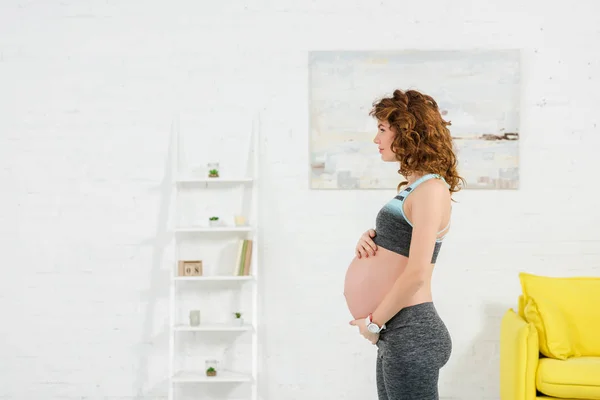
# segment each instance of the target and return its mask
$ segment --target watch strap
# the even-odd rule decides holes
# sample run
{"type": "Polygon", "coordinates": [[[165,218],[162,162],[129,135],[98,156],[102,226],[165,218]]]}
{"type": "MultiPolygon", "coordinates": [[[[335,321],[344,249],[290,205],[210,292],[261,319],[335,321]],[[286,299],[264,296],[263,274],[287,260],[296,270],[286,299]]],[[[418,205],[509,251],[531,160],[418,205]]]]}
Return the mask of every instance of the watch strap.
{"type": "Polygon", "coordinates": [[[368,317],[367,315],[367,325],[372,324],[378,327],[378,332],[386,328],[385,322],[380,328],[377,324],[376,324],[373,322],[372,317],[372,313],[369,313],[368,317]]]}

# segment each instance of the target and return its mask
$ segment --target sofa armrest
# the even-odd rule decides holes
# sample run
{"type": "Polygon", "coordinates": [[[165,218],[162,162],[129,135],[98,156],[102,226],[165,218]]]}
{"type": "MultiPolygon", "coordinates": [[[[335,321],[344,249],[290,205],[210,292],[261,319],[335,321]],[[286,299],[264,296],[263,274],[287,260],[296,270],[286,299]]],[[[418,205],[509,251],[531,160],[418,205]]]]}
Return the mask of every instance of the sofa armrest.
{"type": "Polygon", "coordinates": [[[505,313],[501,321],[500,344],[500,400],[536,400],[536,373],[539,360],[539,346],[537,330],[532,323],[528,323],[513,310],[509,309],[505,313]]]}

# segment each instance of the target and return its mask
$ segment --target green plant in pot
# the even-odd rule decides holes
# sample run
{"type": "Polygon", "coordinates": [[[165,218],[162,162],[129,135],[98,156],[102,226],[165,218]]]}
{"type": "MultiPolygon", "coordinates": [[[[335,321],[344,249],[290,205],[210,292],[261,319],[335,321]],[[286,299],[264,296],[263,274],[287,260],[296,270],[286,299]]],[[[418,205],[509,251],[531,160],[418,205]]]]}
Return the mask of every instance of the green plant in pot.
{"type": "Polygon", "coordinates": [[[219,173],[217,169],[211,169],[209,170],[209,174],[208,176],[212,178],[214,178],[219,177],[219,173]]]}
{"type": "Polygon", "coordinates": [[[236,312],[234,313],[235,319],[236,324],[241,325],[239,326],[243,325],[244,322],[242,317],[242,313],[240,312],[236,312]]]}
{"type": "Polygon", "coordinates": [[[217,374],[216,368],[210,367],[206,370],[206,375],[209,376],[216,376],[217,374]]]}
{"type": "Polygon", "coordinates": [[[217,226],[219,222],[219,217],[215,216],[213,216],[209,218],[209,222],[210,226],[217,226]]]}

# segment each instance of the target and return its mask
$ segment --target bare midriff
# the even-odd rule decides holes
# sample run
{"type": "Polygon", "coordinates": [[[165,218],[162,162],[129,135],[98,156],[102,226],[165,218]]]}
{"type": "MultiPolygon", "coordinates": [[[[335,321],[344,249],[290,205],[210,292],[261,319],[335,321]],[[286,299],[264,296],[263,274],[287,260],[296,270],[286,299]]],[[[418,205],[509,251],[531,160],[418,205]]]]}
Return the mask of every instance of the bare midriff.
{"type": "MultiPolygon", "coordinates": [[[[354,258],[347,269],[344,287],[344,295],[351,315],[356,319],[365,317],[374,311],[393,286],[406,267],[408,261],[407,257],[378,246],[375,256],[369,255],[369,257],[354,258]]],[[[428,279],[427,284],[422,286],[410,299],[406,306],[423,303],[432,300],[430,284],[428,279]]]]}

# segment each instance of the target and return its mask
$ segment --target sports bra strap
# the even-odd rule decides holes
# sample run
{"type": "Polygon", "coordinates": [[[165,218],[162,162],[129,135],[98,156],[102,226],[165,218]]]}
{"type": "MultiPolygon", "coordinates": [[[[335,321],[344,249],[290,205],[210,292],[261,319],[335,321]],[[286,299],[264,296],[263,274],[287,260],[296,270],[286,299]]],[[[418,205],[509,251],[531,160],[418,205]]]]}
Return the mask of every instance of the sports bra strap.
{"type": "MultiPolygon", "coordinates": [[[[414,190],[417,186],[426,181],[434,178],[441,179],[446,185],[446,186],[450,187],[444,178],[440,175],[431,173],[432,174],[427,174],[423,176],[404,189],[403,192],[406,192],[406,195],[400,197],[401,202],[401,206],[402,213],[406,221],[412,226],[412,224],[404,214],[403,208],[403,204],[406,198],[410,192],[414,190]]],[[[446,227],[445,227],[436,233],[439,234],[447,230],[450,226],[451,222],[451,217],[446,227]]],[[[441,236],[443,237],[436,239],[441,241],[446,235],[441,236]]]]}
{"type": "Polygon", "coordinates": [[[449,187],[448,183],[445,180],[441,175],[430,173],[432,174],[427,174],[418,179],[410,185],[404,189],[404,190],[409,192],[413,190],[419,185],[427,180],[435,178],[440,179],[449,187]]]}

